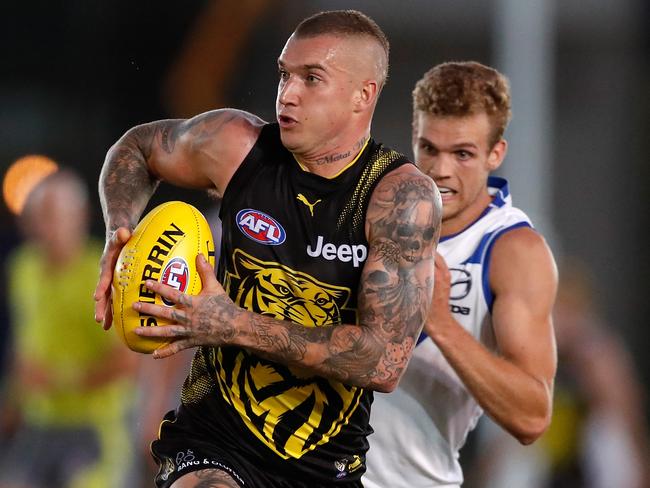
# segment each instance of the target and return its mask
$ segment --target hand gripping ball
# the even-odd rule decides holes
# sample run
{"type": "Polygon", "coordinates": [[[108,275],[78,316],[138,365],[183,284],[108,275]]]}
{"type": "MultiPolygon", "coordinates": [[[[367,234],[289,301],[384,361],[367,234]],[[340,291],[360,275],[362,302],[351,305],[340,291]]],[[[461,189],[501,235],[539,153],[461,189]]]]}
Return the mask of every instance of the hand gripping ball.
{"type": "Polygon", "coordinates": [[[115,267],[112,286],[113,325],[117,333],[130,349],[143,353],[151,353],[156,349],[168,343],[168,339],[140,337],[133,332],[137,327],[154,327],[170,324],[168,320],[162,319],[133,310],[132,305],[136,301],[147,302],[170,307],[175,306],[145,287],[144,283],[148,279],[155,280],[173,287],[182,292],[192,295],[200,293],[202,285],[196,266],[196,256],[202,252],[210,264],[214,267],[215,255],[213,237],[208,223],[203,215],[193,206],[181,201],[171,201],[162,204],[153,209],[139,222],[129,240],[122,249],[115,267]]]}

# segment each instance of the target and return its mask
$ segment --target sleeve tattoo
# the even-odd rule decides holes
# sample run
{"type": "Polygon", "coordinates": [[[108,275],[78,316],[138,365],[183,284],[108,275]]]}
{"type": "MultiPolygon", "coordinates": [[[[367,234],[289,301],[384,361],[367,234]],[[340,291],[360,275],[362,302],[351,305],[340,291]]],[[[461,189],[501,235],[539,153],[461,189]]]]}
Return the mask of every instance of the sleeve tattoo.
{"type": "Polygon", "coordinates": [[[149,199],[157,187],[159,180],[150,172],[147,161],[151,156],[157,139],[161,139],[163,150],[172,152],[174,142],[169,137],[178,121],[161,121],[135,127],[127,132],[108,152],[100,177],[100,192],[101,202],[108,233],[122,226],[132,229],[136,226],[137,222],[149,199]],[[162,138],[157,136],[162,133],[162,138]]]}
{"type": "Polygon", "coordinates": [[[380,344],[379,358],[374,367],[369,369],[369,374],[375,376],[378,381],[396,384],[407,364],[425,320],[433,291],[434,254],[438,239],[441,215],[439,199],[432,180],[419,175],[401,175],[386,176],[377,188],[367,214],[371,226],[370,249],[359,296],[359,310],[366,333],[377,338],[375,342],[380,344]]]}
{"type": "Polygon", "coordinates": [[[287,364],[306,366],[322,376],[337,379],[348,384],[389,391],[396,385],[407,364],[425,320],[433,291],[434,252],[438,241],[441,213],[439,196],[432,181],[427,177],[411,174],[385,176],[376,189],[366,216],[370,225],[369,242],[370,246],[369,255],[362,274],[359,293],[359,325],[347,324],[318,328],[309,328],[252,313],[246,313],[244,333],[247,337],[243,345],[265,357],[287,364]]]}
{"type": "Polygon", "coordinates": [[[158,186],[159,178],[151,169],[150,160],[181,158],[185,155],[173,155],[181,138],[190,135],[190,146],[196,148],[211,140],[220,129],[238,115],[222,111],[212,111],[187,120],[174,119],[162,120],[138,126],[131,129],[108,151],[100,179],[100,194],[105,218],[109,232],[121,226],[134,228],[147,203],[158,186]]]}

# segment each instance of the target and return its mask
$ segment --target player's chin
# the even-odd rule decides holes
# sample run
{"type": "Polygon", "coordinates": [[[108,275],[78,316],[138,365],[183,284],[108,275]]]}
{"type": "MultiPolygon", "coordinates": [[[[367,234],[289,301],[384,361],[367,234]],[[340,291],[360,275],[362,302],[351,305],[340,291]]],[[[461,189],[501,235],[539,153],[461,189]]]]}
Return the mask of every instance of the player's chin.
{"type": "Polygon", "coordinates": [[[447,221],[456,217],[461,213],[459,207],[453,202],[446,202],[448,203],[443,202],[442,222],[447,221]]]}
{"type": "Polygon", "coordinates": [[[284,128],[280,127],[280,136],[283,146],[293,153],[300,153],[302,148],[305,146],[304,135],[299,129],[295,127],[289,128],[284,128]]]}

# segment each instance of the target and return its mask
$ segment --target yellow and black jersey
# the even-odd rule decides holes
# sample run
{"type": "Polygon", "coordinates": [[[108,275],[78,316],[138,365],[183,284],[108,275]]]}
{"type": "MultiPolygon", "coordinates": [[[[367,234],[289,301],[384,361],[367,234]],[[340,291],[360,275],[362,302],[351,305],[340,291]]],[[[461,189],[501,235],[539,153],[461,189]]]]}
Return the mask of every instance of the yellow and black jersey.
{"type": "MultiPolygon", "coordinates": [[[[224,194],[220,211],[223,228],[218,277],[232,300],[239,306],[254,312],[311,327],[331,327],[342,323],[357,324],[357,296],[361,272],[368,254],[368,244],[365,234],[365,214],[372,191],[383,174],[409,162],[404,156],[369,140],[354,161],[331,179],[306,172],[281,142],[277,124],[267,124],[255,145],[234,175],[224,194]]],[[[297,480],[311,480],[325,484],[359,479],[365,468],[366,436],[372,432],[368,422],[372,392],[312,375],[295,368],[269,361],[236,347],[204,348],[198,350],[182,393],[182,409],[205,420],[206,435],[234,450],[239,450],[255,466],[281,471],[297,480]]]]}

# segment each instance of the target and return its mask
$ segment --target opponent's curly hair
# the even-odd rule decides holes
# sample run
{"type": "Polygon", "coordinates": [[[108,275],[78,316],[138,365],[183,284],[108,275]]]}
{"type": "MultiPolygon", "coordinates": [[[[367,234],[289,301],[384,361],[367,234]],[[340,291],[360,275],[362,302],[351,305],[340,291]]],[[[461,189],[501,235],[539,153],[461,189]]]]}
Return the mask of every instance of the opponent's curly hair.
{"type": "Polygon", "coordinates": [[[437,65],[428,71],[424,75],[416,84],[412,93],[414,114],[413,126],[415,130],[419,111],[438,116],[456,116],[461,117],[485,112],[490,122],[491,132],[488,142],[492,148],[502,137],[511,117],[511,100],[509,82],[505,76],[494,69],[474,61],[448,62],[437,65]]]}

